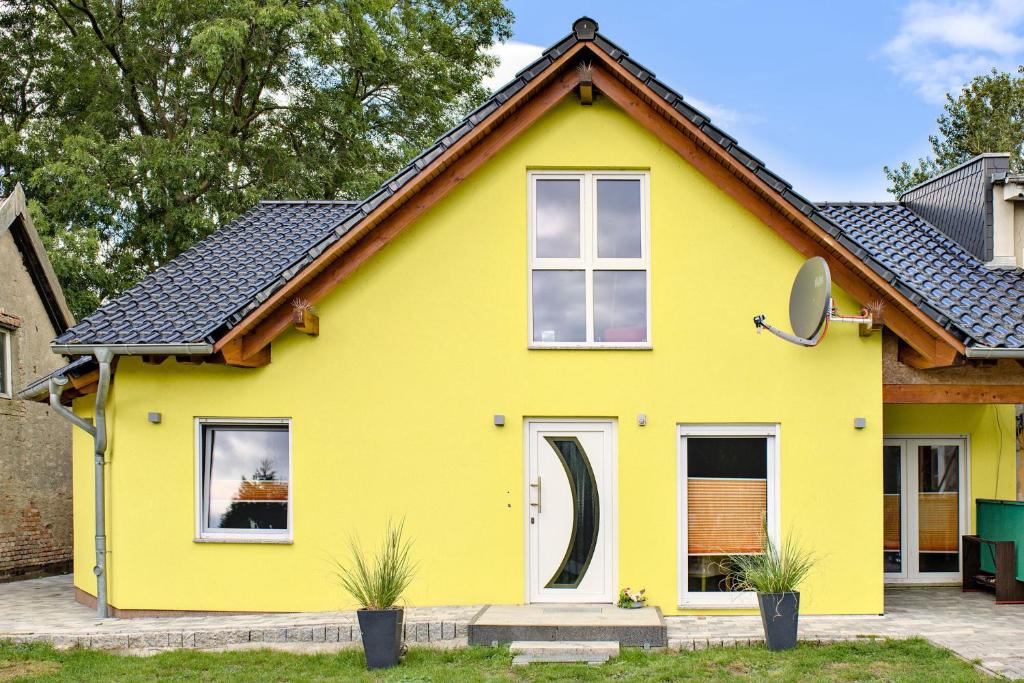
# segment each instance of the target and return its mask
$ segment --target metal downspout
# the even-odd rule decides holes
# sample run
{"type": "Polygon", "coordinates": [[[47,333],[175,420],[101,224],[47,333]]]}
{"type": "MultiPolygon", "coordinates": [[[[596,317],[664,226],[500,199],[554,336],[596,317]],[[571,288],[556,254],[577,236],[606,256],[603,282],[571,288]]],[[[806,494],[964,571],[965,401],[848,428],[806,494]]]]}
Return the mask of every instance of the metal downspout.
{"type": "Polygon", "coordinates": [[[78,416],[60,403],[60,397],[68,381],[67,378],[51,378],[49,384],[50,394],[49,398],[50,406],[61,416],[93,436],[94,445],[95,525],[95,541],[96,563],[93,570],[97,580],[96,596],[97,600],[97,617],[106,619],[108,615],[106,570],[105,495],[105,475],[104,470],[107,433],[105,403],[109,388],[111,375],[111,364],[114,354],[110,349],[96,349],[95,356],[99,364],[99,376],[94,409],[94,425],[78,416]]]}

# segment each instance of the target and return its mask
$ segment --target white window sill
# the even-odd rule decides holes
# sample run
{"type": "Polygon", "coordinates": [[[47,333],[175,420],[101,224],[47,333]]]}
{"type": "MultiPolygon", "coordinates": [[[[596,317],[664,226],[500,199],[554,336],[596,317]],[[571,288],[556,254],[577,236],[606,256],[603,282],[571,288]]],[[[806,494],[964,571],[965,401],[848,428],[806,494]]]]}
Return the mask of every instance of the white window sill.
{"type": "Polygon", "coordinates": [[[256,537],[223,536],[225,537],[198,537],[193,539],[193,543],[236,544],[263,544],[290,545],[294,543],[292,538],[283,536],[279,538],[267,537],[256,537]]]}
{"type": "Polygon", "coordinates": [[[647,343],[618,344],[612,343],[601,344],[589,343],[572,343],[556,344],[528,343],[528,349],[533,350],[626,350],[645,351],[654,349],[651,343],[647,343]]]}

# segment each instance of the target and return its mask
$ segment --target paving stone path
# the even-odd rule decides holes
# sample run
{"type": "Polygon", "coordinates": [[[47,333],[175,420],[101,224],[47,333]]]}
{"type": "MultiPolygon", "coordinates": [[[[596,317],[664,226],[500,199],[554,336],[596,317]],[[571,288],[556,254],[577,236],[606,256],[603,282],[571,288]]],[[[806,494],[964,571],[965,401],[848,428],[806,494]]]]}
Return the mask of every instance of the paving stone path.
{"type": "MultiPolygon", "coordinates": [[[[75,646],[141,652],[180,647],[214,649],[272,646],[301,651],[324,651],[357,643],[360,637],[355,612],[334,612],[115,619],[97,620],[92,610],[74,601],[70,575],[0,584],[0,639],[49,642],[59,647],[75,646]]],[[[963,593],[957,588],[903,588],[887,590],[885,616],[801,616],[800,639],[824,642],[878,638],[924,637],[995,674],[1014,679],[1024,679],[1024,605],[995,605],[991,594],[963,593]]],[[[762,640],[760,620],[755,616],[713,616],[705,617],[666,617],[670,648],[694,649],[711,646],[756,643],[762,640]]],[[[482,606],[407,608],[405,636],[411,642],[441,646],[465,645],[467,624],[482,606]]]]}

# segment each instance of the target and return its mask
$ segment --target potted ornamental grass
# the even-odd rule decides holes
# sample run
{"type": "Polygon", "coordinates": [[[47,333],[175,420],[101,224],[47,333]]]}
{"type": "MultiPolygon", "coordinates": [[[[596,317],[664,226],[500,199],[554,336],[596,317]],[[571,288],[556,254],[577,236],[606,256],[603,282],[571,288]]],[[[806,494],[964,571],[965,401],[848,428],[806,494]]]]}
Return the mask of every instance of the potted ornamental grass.
{"type": "Polygon", "coordinates": [[[416,565],[411,558],[411,544],[404,536],[404,521],[396,523],[389,520],[383,542],[375,557],[369,559],[354,536],[349,542],[350,562],[344,565],[335,561],[336,575],[343,588],[361,607],[356,611],[368,670],[397,666],[402,653],[404,609],[399,605],[403,595],[415,575],[416,565]]]}
{"type": "Polygon", "coordinates": [[[810,572],[815,563],[814,556],[800,547],[792,537],[788,537],[781,545],[776,545],[765,530],[762,535],[762,554],[735,555],[730,558],[735,589],[756,592],[767,646],[770,651],[778,651],[794,648],[797,640],[800,593],[796,590],[810,572]]]}

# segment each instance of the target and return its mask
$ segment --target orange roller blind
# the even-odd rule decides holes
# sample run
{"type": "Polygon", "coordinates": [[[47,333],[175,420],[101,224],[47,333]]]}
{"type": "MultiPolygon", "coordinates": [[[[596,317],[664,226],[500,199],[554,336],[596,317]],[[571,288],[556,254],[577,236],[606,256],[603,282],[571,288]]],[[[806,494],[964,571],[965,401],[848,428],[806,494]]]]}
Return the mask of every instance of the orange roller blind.
{"type": "Polygon", "coordinates": [[[899,550],[901,546],[900,501],[900,496],[897,494],[884,494],[884,550],[899,550]]]}
{"type": "Polygon", "coordinates": [[[945,493],[919,493],[919,545],[921,551],[942,552],[958,552],[958,505],[959,497],[957,492],[945,493]]]}
{"type": "Polygon", "coordinates": [[[761,535],[766,512],[766,480],[714,479],[689,479],[687,483],[688,491],[688,552],[693,554],[761,553],[761,535]]]}

